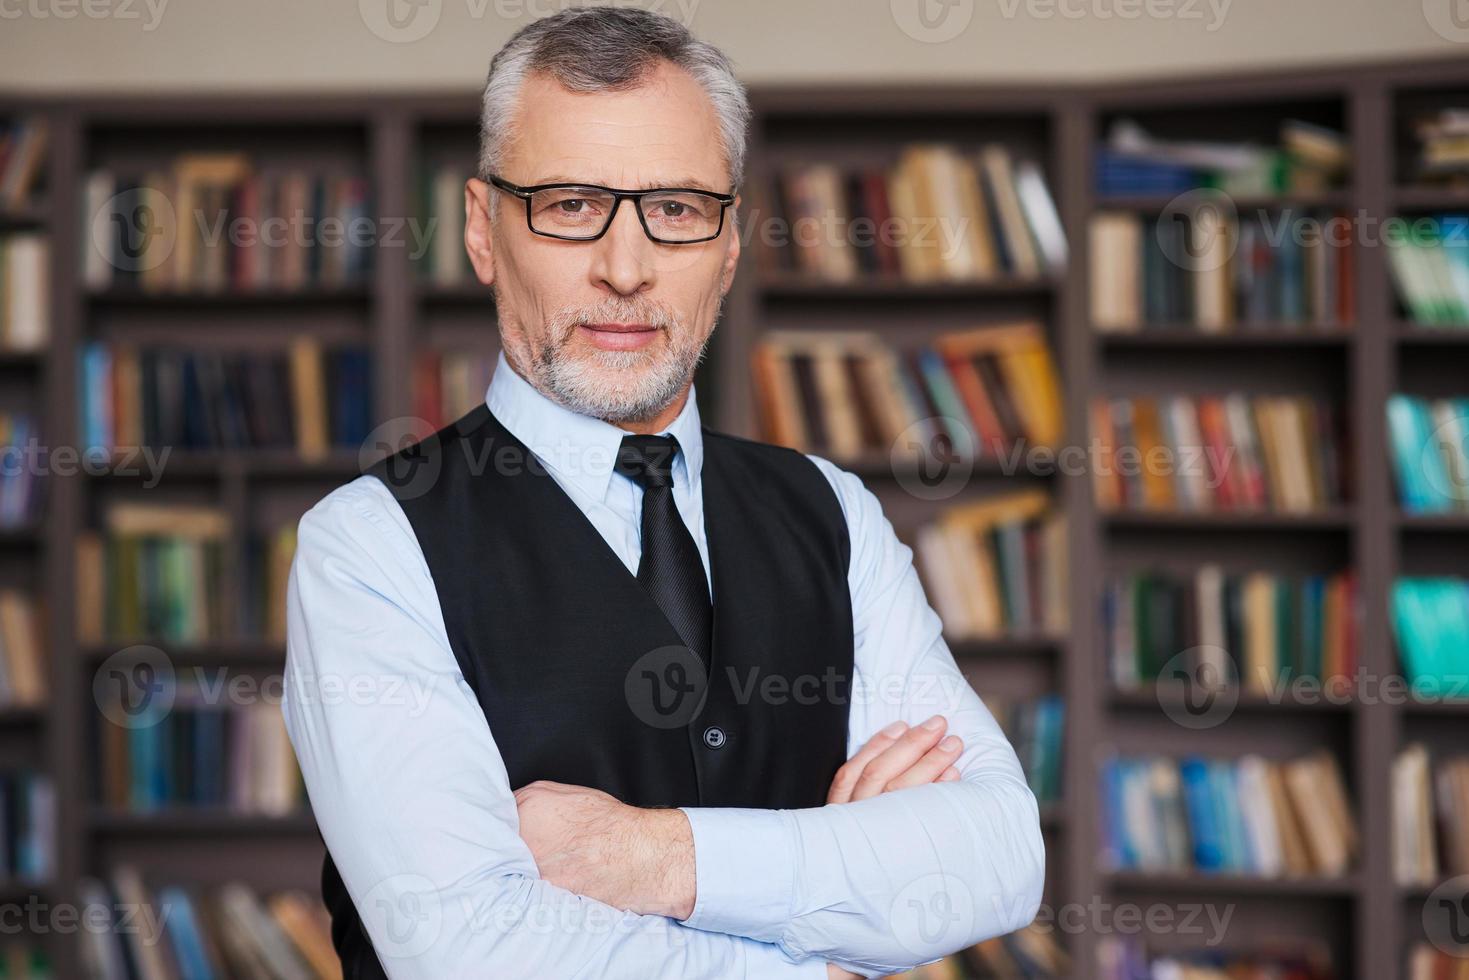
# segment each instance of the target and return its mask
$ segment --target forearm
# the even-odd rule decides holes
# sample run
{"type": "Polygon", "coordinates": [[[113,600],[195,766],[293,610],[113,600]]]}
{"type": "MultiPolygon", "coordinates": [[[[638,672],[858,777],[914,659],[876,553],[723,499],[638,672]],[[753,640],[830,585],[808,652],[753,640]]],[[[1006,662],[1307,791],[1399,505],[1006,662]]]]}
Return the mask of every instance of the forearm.
{"type": "Polygon", "coordinates": [[[917,787],[852,803],[805,810],[690,809],[688,813],[696,841],[697,904],[686,925],[775,943],[795,955],[809,955],[880,973],[899,972],[964,946],[1018,929],[1033,919],[1040,900],[1045,855],[1034,797],[1026,786],[1009,773],[969,776],[963,781],[917,787]]]}

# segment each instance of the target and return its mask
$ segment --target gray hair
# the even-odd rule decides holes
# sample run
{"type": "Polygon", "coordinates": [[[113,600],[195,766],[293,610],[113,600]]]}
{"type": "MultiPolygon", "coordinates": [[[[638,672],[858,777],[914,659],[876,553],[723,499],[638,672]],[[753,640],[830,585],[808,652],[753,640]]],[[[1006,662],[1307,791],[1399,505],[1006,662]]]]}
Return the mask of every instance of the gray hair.
{"type": "Polygon", "coordinates": [[[574,92],[623,91],[634,88],[663,60],[687,71],[707,93],[718,116],[723,150],[732,186],[738,189],[743,177],[750,110],[744,86],[738,81],[726,56],[715,47],[694,37],[685,26],[672,17],[646,10],[617,7],[582,7],[563,10],[520,28],[492,59],[481,101],[479,176],[498,172],[508,142],[515,137],[516,110],[521,86],[530,74],[543,71],[574,92]]]}

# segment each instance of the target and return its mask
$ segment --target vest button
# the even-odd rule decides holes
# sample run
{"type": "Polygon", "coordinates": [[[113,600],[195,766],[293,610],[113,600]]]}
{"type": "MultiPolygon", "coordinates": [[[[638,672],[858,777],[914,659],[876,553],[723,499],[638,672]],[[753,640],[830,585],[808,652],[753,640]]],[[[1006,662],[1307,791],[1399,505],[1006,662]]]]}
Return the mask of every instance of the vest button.
{"type": "Polygon", "coordinates": [[[724,746],[727,740],[727,736],[723,729],[716,726],[712,726],[705,729],[703,736],[704,744],[711,749],[718,749],[724,746]]]}

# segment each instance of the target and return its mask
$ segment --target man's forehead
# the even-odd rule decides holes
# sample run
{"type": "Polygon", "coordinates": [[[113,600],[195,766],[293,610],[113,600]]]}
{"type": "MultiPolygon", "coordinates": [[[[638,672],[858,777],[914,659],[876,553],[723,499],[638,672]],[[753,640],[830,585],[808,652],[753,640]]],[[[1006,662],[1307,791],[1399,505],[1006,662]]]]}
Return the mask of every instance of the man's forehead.
{"type": "Polygon", "coordinates": [[[668,64],[631,89],[602,92],[574,92],[542,72],[529,76],[521,91],[518,136],[507,149],[507,161],[514,161],[520,180],[539,183],[584,181],[636,188],[659,186],[686,186],[721,191],[726,178],[718,117],[706,92],[686,73],[668,64]]]}

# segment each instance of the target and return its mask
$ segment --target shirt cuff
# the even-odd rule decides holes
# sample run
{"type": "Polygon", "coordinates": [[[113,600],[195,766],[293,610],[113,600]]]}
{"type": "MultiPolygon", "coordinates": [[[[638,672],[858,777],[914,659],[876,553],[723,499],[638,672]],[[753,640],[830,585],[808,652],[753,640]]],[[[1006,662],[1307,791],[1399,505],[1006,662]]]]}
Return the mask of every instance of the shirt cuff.
{"type": "Polygon", "coordinates": [[[797,831],[793,815],[783,810],[681,807],[690,823],[695,850],[696,898],[693,912],[683,923],[695,929],[741,936],[769,943],[782,944],[794,907],[798,858],[796,850],[797,831]]]}

